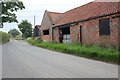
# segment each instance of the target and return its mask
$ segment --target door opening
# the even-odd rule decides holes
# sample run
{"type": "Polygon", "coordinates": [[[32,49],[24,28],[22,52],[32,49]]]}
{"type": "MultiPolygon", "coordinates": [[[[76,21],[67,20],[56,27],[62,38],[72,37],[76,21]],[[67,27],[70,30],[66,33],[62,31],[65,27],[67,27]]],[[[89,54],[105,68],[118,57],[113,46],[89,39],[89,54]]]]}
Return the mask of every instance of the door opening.
{"type": "Polygon", "coordinates": [[[70,27],[63,27],[65,28],[61,28],[60,31],[60,42],[63,43],[70,43],[70,27]]]}
{"type": "Polygon", "coordinates": [[[82,37],[82,26],[80,26],[80,44],[82,45],[83,44],[82,37]]]}

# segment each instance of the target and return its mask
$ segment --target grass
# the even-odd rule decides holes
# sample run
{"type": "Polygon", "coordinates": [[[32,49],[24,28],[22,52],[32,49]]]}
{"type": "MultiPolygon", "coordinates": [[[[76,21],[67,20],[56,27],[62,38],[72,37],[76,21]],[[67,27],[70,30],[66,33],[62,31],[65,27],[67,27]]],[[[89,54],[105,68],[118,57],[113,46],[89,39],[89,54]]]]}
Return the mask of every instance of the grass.
{"type": "Polygon", "coordinates": [[[9,41],[9,35],[7,33],[0,31],[0,44],[3,44],[9,41]]]}
{"type": "Polygon", "coordinates": [[[101,61],[113,63],[117,64],[118,62],[118,55],[120,52],[114,49],[109,49],[96,46],[81,46],[78,44],[58,44],[46,42],[43,42],[37,39],[30,38],[26,40],[29,42],[27,43],[30,43],[32,45],[47,49],[55,51],[64,53],[78,56],[87,58],[101,61]]]}

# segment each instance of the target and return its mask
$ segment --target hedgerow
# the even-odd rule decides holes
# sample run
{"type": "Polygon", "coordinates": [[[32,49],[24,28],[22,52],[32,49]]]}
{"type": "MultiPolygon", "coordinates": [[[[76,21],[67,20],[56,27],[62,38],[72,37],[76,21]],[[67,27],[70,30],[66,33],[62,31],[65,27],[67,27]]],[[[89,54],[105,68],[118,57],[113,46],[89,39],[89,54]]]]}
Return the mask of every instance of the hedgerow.
{"type": "Polygon", "coordinates": [[[9,35],[7,33],[0,31],[0,44],[1,44],[5,43],[9,41],[9,35]]]}

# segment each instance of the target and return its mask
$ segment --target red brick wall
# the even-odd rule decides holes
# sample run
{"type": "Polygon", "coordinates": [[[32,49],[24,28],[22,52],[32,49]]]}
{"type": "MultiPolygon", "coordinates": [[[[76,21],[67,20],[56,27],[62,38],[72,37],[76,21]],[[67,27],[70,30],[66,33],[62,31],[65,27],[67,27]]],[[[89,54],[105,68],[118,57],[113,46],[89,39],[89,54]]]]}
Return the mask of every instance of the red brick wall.
{"type": "Polygon", "coordinates": [[[111,47],[112,45],[114,48],[115,44],[118,49],[119,45],[118,46],[119,39],[119,18],[115,18],[111,20],[111,47]]]}
{"type": "Polygon", "coordinates": [[[50,35],[45,35],[42,37],[43,41],[48,42],[50,41],[50,35]]]}
{"type": "MultiPolygon", "coordinates": [[[[118,40],[119,46],[118,47],[120,52],[120,18],[119,16],[118,23],[119,23],[118,28],[118,38],[119,36],[118,40]]],[[[118,8],[120,12],[120,3],[119,1],[118,8]]],[[[120,17],[120,14],[119,15],[120,17]]]]}
{"type": "MultiPolygon", "coordinates": [[[[106,17],[102,17],[105,18],[110,18],[110,21],[111,19],[110,24],[111,22],[110,27],[110,36],[99,36],[99,19],[103,19],[102,18],[96,19],[91,20],[80,23],[77,25],[73,26],[70,28],[71,42],[76,43],[80,42],[80,25],[82,25],[82,40],[84,45],[101,45],[107,47],[116,47],[116,49],[119,45],[120,47],[120,43],[119,44],[118,46],[118,38],[119,40],[120,41],[119,35],[120,33],[118,34],[118,31],[119,29],[120,30],[119,28],[118,30],[118,21],[120,20],[117,18],[111,18],[112,16],[108,16],[106,17]]],[[[112,15],[114,16],[116,15],[112,15]]]]}
{"type": "Polygon", "coordinates": [[[83,44],[89,45],[92,44],[98,44],[99,42],[99,29],[98,25],[99,27],[98,23],[100,23],[96,20],[89,20],[91,21],[83,22],[82,25],[82,30],[83,44]]]}
{"type": "Polygon", "coordinates": [[[118,45],[119,43],[118,47],[120,51],[120,18],[119,16],[118,23],[119,23],[118,26],[118,38],[119,36],[118,40],[118,45]]]}
{"type": "Polygon", "coordinates": [[[53,26],[49,18],[48,13],[49,12],[45,12],[43,18],[40,29],[41,31],[41,38],[43,41],[47,41],[51,42],[52,40],[52,28],[53,26]],[[49,38],[47,34],[47,36],[45,35],[43,35],[43,30],[47,30],[45,29],[49,29],[49,38]]]}
{"type": "Polygon", "coordinates": [[[71,38],[71,42],[75,43],[73,42],[77,43],[80,42],[80,26],[82,26],[82,40],[83,44],[87,45],[91,44],[95,43],[93,44],[98,44],[99,40],[99,36],[98,38],[99,34],[98,32],[99,32],[98,22],[95,20],[90,20],[92,21],[88,21],[86,22],[80,23],[77,25],[71,27],[70,32],[71,38]]]}
{"type": "Polygon", "coordinates": [[[70,27],[70,42],[73,43],[78,43],[80,39],[79,38],[79,33],[80,29],[79,25],[75,25],[75,26],[70,27]]]}
{"type": "MultiPolygon", "coordinates": [[[[112,18],[113,16],[117,16],[115,15],[111,16],[109,16],[100,18],[87,21],[76,24],[78,25],[72,26],[70,28],[70,39],[71,43],[80,43],[80,27],[82,24],[82,39],[83,45],[94,45],[107,47],[111,47],[118,48],[120,49],[120,25],[119,18],[112,18]],[[108,36],[99,36],[99,20],[104,18],[110,18],[110,35],[108,36]]],[[[59,28],[57,27],[53,29],[53,42],[58,43],[59,43],[59,28]]]]}
{"type": "Polygon", "coordinates": [[[61,42],[59,40],[59,29],[60,28],[57,27],[53,28],[53,42],[57,43],[61,42]]]}

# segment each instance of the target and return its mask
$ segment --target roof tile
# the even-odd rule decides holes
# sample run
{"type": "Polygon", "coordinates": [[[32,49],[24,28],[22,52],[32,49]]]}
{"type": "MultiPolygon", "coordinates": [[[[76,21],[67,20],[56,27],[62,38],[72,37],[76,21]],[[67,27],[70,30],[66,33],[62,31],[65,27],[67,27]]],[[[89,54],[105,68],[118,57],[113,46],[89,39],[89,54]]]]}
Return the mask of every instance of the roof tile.
{"type": "Polygon", "coordinates": [[[91,2],[87,4],[73,9],[68,11],[63,14],[62,14],[61,18],[57,21],[55,26],[60,26],[58,25],[66,24],[71,22],[75,22],[75,21],[87,19],[91,17],[97,16],[104,15],[112,13],[117,12],[119,11],[118,6],[118,2],[91,2]]]}

